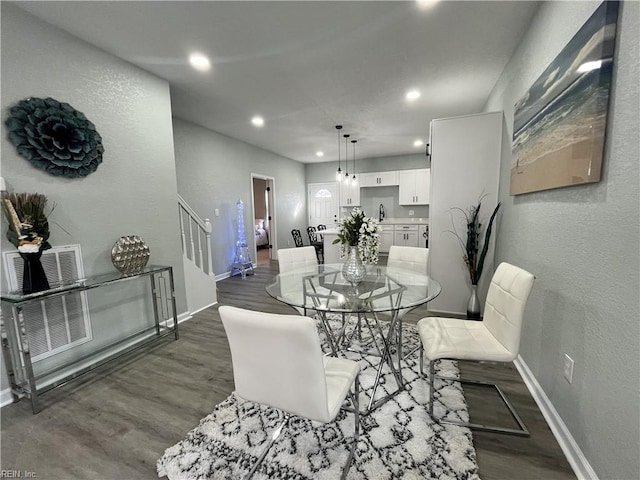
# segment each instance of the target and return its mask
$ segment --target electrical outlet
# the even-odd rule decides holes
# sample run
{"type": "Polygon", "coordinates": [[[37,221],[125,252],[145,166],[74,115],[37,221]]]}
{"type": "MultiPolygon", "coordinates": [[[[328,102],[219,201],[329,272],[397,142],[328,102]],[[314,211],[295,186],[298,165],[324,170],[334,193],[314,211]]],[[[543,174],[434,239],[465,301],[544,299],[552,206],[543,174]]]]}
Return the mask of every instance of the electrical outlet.
{"type": "Polygon", "coordinates": [[[291,241],[289,240],[287,240],[287,246],[290,247],[291,245],[291,241]]]}
{"type": "Polygon", "coordinates": [[[214,211],[215,216],[219,216],[220,214],[219,209],[217,208],[215,208],[214,211]]]}
{"type": "Polygon", "coordinates": [[[564,361],[563,374],[565,378],[570,384],[572,383],[574,367],[574,360],[566,354],[564,356],[564,361]]]}
{"type": "Polygon", "coordinates": [[[414,216],[414,210],[409,210],[409,216],[414,216]]]}

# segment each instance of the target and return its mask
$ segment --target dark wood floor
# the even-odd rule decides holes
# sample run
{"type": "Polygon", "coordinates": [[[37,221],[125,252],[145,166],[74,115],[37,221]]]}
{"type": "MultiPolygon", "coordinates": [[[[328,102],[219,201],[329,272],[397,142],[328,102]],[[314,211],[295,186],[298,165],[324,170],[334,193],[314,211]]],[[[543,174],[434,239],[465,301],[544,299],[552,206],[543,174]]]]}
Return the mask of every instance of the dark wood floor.
{"type": "MultiPolygon", "coordinates": [[[[27,399],[1,409],[1,469],[35,473],[38,479],[157,479],[155,464],[166,448],[177,442],[233,390],[233,380],[229,347],[215,306],[198,314],[191,320],[180,325],[181,337],[178,342],[169,340],[42,396],[45,409],[33,416],[27,399]]],[[[481,479],[575,479],[574,475],[556,441],[514,367],[499,365],[478,366],[462,364],[463,375],[497,380],[510,398],[531,432],[530,438],[473,432],[481,479]]],[[[277,271],[277,265],[272,262],[244,280],[237,276],[218,283],[220,304],[233,305],[276,313],[293,313],[290,308],[270,298],[264,291],[265,282],[277,271]]],[[[487,400],[487,392],[464,388],[473,420],[481,420],[493,418],[500,403],[487,400]]],[[[405,321],[416,321],[428,313],[424,307],[406,315],[405,321]]]]}

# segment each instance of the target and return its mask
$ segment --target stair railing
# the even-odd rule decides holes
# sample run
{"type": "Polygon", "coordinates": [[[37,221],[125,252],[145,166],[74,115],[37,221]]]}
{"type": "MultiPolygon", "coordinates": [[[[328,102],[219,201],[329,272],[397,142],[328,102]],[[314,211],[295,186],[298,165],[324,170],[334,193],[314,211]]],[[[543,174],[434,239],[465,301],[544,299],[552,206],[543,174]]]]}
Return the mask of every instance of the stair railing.
{"type": "Polygon", "coordinates": [[[178,193],[179,216],[183,254],[188,258],[205,273],[211,276],[214,276],[212,265],[211,238],[212,225],[208,217],[203,221],[178,193]],[[203,254],[203,242],[205,246],[204,256],[203,254]],[[205,255],[206,257],[206,266],[205,263],[205,255]]]}

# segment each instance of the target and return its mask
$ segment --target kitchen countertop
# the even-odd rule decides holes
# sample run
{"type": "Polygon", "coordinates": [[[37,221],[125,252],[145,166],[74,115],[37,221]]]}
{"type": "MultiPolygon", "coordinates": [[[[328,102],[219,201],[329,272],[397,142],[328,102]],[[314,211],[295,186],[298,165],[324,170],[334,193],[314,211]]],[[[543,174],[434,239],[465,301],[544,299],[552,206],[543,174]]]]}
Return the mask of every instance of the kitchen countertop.
{"type": "Polygon", "coordinates": [[[411,224],[426,225],[429,223],[429,219],[424,217],[410,217],[406,218],[386,218],[379,224],[384,225],[407,224],[411,224]]]}
{"type": "MultiPolygon", "coordinates": [[[[380,222],[380,225],[405,225],[409,224],[424,225],[428,225],[430,219],[422,217],[411,217],[407,218],[387,218],[380,222]]],[[[336,228],[332,228],[322,231],[318,231],[319,234],[337,235],[339,230],[336,228]]]]}

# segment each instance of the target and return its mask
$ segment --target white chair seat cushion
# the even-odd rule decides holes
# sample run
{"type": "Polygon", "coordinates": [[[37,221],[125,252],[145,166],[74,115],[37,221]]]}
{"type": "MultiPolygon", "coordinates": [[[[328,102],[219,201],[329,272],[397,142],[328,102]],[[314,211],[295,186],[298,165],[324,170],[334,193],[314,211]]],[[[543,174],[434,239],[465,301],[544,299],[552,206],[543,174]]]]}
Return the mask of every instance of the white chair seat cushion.
{"type": "Polygon", "coordinates": [[[360,365],[356,362],[351,360],[340,358],[325,356],[323,359],[325,371],[327,391],[327,397],[330,422],[336,417],[344,400],[348,394],[351,386],[360,370],[360,365]]]}
{"type": "Polygon", "coordinates": [[[443,358],[483,361],[510,362],[514,360],[514,355],[496,339],[481,321],[471,321],[451,318],[435,317],[428,317],[420,320],[417,325],[419,334],[427,357],[430,361],[443,358]]]}

